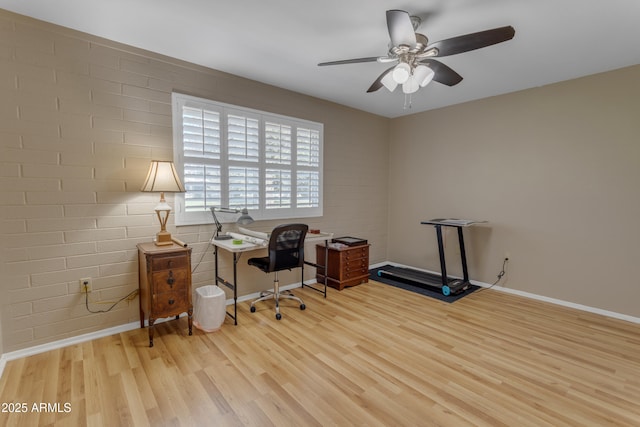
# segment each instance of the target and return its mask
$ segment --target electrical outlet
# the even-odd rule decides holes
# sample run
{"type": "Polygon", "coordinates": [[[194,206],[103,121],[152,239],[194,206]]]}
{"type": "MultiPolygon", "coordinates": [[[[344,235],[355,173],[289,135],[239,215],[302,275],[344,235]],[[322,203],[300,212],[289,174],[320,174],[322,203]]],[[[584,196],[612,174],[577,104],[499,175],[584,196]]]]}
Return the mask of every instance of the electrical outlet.
{"type": "Polygon", "coordinates": [[[92,279],[89,277],[85,278],[82,278],[79,280],[80,284],[80,291],[83,293],[87,293],[91,292],[92,288],[92,279]]]}

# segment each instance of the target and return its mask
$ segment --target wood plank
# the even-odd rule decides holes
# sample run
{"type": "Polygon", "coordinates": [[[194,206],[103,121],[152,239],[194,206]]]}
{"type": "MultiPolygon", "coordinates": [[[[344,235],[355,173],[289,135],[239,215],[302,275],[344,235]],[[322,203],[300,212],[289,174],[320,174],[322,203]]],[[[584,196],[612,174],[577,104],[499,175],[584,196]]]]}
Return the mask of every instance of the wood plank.
{"type": "Polygon", "coordinates": [[[271,303],[260,304],[256,313],[249,313],[249,302],[239,304],[239,324],[235,327],[229,318],[218,332],[205,333],[195,328],[193,337],[188,335],[186,318],[157,324],[153,348],[148,347],[147,329],[139,329],[6,363],[0,383],[1,402],[71,403],[71,413],[0,413],[0,426],[63,425],[210,425],[233,426],[303,425],[550,426],[595,425],[640,426],[640,325],[490,290],[481,290],[450,304],[374,282],[338,291],[329,289],[327,299],[307,288],[294,292],[305,300],[306,310],[282,303],[282,320],[276,321],[271,303]]]}

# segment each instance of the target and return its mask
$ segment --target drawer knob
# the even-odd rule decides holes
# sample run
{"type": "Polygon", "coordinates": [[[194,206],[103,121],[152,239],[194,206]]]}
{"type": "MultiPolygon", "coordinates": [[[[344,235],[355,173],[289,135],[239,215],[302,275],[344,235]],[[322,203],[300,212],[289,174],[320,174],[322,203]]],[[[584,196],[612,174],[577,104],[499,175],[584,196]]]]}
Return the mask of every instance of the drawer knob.
{"type": "Polygon", "coordinates": [[[175,279],[172,271],[169,271],[169,274],[167,279],[167,283],[172,287],[175,281],[175,279]]]}
{"type": "Polygon", "coordinates": [[[175,300],[173,299],[169,299],[168,301],[169,305],[173,305],[175,302],[175,300]]]}

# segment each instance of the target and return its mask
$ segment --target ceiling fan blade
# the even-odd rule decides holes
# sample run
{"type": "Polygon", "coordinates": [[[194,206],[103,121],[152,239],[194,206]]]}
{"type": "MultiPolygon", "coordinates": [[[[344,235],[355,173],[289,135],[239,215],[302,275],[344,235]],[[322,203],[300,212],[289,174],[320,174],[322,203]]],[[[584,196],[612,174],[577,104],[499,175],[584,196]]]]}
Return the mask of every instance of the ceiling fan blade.
{"type": "Polygon", "coordinates": [[[448,39],[436,42],[428,46],[426,49],[435,48],[439,51],[436,56],[440,57],[453,55],[482,48],[503,42],[512,39],[515,34],[515,29],[511,26],[502,27],[469,34],[448,39]]]}
{"type": "Polygon", "coordinates": [[[433,80],[442,84],[449,86],[453,86],[459,83],[463,80],[463,77],[446,65],[436,60],[432,59],[427,59],[420,61],[423,64],[427,65],[434,71],[434,75],[433,80]]]}
{"type": "Polygon", "coordinates": [[[388,10],[386,13],[387,25],[391,42],[393,46],[406,45],[412,47],[416,46],[416,38],[412,23],[411,22],[410,16],[406,11],[398,10],[388,10]]]}
{"type": "Polygon", "coordinates": [[[382,80],[385,76],[395,68],[395,66],[389,68],[382,73],[370,87],[367,91],[367,93],[375,92],[376,91],[383,87],[382,80]]]}
{"type": "Polygon", "coordinates": [[[366,58],[361,58],[345,60],[332,61],[328,62],[319,63],[318,66],[340,65],[347,64],[358,63],[373,62],[377,62],[379,57],[364,57],[366,58]]]}

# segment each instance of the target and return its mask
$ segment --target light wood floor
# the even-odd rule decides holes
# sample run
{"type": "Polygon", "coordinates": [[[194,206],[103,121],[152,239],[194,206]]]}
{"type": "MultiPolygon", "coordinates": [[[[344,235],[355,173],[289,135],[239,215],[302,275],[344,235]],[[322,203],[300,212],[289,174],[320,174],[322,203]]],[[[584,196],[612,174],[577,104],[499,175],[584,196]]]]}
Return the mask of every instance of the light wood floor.
{"type": "Polygon", "coordinates": [[[19,414],[0,413],[1,425],[195,426],[288,426],[325,425],[410,426],[640,426],[640,326],[490,290],[478,291],[451,305],[373,282],[339,292],[331,289],[326,300],[310,289],[296,290],[308,307],[302,312],[295,306],[284,307],[282,321],[276,321],[271,306],[261,305],[256,313],[249,313],[248,303],[241,304],[238,327],[227,320],[220,331],[206,334],[194,328],[194,336],[187,336],[186,318],[157,325],[154,349],[148,347],[147,331],[141,329],[9,362],[0,382],[0,402],[28,403],[30,412],[19,414]],[[59,403],[62,413],[30,413],[32,403],[59,403]],[[67,414],[63,403],[71,403],[67,414]]]}

